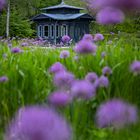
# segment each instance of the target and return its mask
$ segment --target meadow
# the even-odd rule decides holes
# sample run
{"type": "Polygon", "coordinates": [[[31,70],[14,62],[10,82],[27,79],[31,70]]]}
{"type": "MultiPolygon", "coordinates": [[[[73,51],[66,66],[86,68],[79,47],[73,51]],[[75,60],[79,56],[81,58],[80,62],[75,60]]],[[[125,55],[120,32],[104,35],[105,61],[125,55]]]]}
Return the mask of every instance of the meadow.
{"type": "MultiPolygon", "coordinates": [[[[76,54],[73,49],[74,45],[72,45],[68,48],[57,48],[27,47],[20,47],[24,51],[21,53],[11,53],[10,49],[6,43],[0,43],[0,76],[8,76],[8,81],[0,83],[0,135],[1,135],[0,139],[3,139],[7,127],[11,120],[14,116],[17,110],[22,107],[32,105],[38,105],[49,106],[48,97],[51,93],[59,89],[53,83],[53,74],[49,73],[49,69],[54,63],[59,62],[63,64],[68,71],[74,74],[76,79],[84,79],[88,72],[95,72],[98,76],[102,75],[102,67],[109,66],[112,70],[112,74],[108,76],[109,81],[109,85],[106,89],[105,87],[101,88],[96,91],[96,95],[88,100],[75,100],[66,106],[55,109],[65,117],[72,126],[73,136],[72,140],[136,140],[140,140],[140,124],[138,119],[136,124],[128,126],[120,130],[116,130],[110,127],[108,128],[98,128],[95,121],[95,114],[97,109],[101,103],[110,99],[115,98],[121,99],[134,105],[139,109],[140,105],[140,75],[134,75],[130,69],[130,66],[134,60],[140,60],[140,39],[133,35],[127,35],[123,34],[121,35],[113,35],[105,36],[105,39],[102,41],[96,42],[97,47],[97,51],[93,54],[83,55],[76,54]],[[70,56],[66,58],[60,58],[60,52],[63,50],[67,50],[70,52],[70,56]],[[104,56],[101,55],[104,51],[104,56]]],[[[13,46],[17,46],[20,45],[13,41],[13,46]]]]}

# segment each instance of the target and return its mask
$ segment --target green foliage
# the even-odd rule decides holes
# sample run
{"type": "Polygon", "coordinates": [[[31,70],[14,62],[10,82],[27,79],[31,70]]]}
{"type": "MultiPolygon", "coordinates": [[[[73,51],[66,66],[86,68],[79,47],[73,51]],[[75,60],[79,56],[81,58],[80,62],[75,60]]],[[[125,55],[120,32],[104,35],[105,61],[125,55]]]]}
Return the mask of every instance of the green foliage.
{"type": "MultiPolygon", "coordinates": [[[[10,36],[28,37],[32,36],[35,31],[35,27],[34,30],[31,28],[31,24],[32,25],[30,21],[31,17],[41,12],[40,9],[40,8],[49,6],[54,5],[60,3],[61,0],[50,0],[52,1],[44,0],[9,0],[10,2],[10,36]]],[[[3,36],[5,35],[6,29],[6,10],[5,8],[3,12],[0,16],[0,35],[3,36]]]]}
{"type": "Polygon", "coordinates": [[[31,22],[27,21],[29,20],[23,19],[22,15],[17,12],[16,10],[12,10],[10,18],[10,36],[18,36],[24,38],[24,37],[28,37],[32,36],[33,32],[34,32],[31,28],[31,22]]]}

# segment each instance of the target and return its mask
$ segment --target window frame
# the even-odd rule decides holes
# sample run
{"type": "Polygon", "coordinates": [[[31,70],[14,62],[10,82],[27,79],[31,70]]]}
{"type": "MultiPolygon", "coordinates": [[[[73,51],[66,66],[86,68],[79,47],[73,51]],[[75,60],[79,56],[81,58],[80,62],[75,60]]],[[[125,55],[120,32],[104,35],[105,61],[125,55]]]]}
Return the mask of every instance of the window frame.
{"type": "Polygon", "coordinates": [[[62,24],[61,27],[61,36],[68,35],[68,25],[64,24],[62,24]],[[64,32],[64,30],[63,30],[64,26],[66,27],[64,32]]]}
{"type": "Polygon", "coordinates": [[[42,25],[39,25],[38,28],[38,37],[42,37],[43,30],[42,25]]]}
{"type": "Polygon", "coordinates": [[[43,28],[43,36],[47,38],[49,38],[50,32],[50,26],[48,25],[44,25],[43,28]],[[45,35],[45,27],[48,27],[48,36],[45,35]]]}

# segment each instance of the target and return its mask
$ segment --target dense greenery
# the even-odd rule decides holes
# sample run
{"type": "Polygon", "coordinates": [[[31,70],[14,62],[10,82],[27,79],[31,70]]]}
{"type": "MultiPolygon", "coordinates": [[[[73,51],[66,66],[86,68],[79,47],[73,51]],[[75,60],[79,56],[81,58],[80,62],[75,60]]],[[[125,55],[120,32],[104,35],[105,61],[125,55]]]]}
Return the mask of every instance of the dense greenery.
{"type": "MultiPolygon", "coordinates": [[[[30,18],[41,12],[40,9],[40,8],[49,6],[54,5],[60,3],[60,0],[50,0],[52,1],[44,0],[24,0],[26,1],[18,0],[9,0],[10,2],[10,36],[14,36],[25,37],[33,36],[35,31],[35,27],[34,26],[30,26],[32,25],[30,20],[32,19],[30,18]]],[[[0,16],[0,36],[4,36],[6,32],[6,20],[7,8],[5,7],[1,13],[0,16]]]]}
{"type": "MultiPolygon", "coordinates": [[[[55,88],[52,83],[52,75],[48,71],[49,67],[54,63],[58,61],[65,65],[68,70],[69,71],[75,74],[76,78],[83,79],[87,73],[93,71],[100,75],[101,75],[101,69],[107,65],[111,67],[114,73],[109,77],[110,85],[108,89],[100,89],[97,94],[97,97],[92,99],[89,101],[80,101],[74,102],[69,106],[60,110],[63,114],[71,123],[73,128],[74,134],[74,139],[77,140],[119,140],[129,139],[132,140],[139,140],[140,138],[139,134],[140,128],[139,124],[120,131],[116,131],[107,129],[100,129],[96,128],[94,121],[94,116],[96,109],[102,101],[109,99],[113,97],[118,97],[130,102],[140,107],[140,95],[139,97],[140,89],[140,76],[135,76],[130,72],[129,68],[131,63],[135,60],[140,60],[140,43],[139,45],[140,40],[133,36],[120,36],[113,37],[107,36],[103,42],[97,43],[98,47],[97,53],[95,56],[91,55],[85,56],[80,56],[80,58],[77,62],[74,58],[75,54],[70,47],[70,57],[65,59],[60,59],[59,55],[61,50],[62,49],[58,49],[36,48],[23,48],[24,52],[17,54],[12,54],[7,46],[3,44],[0,45],[0,75],[7,75],[10,80],[6,83],[0,83],[0,100],[1,98],[0,107],[0,131],[2,136],[4,129],[15,113],[18,108],[22,106],[34,104],[47,104],[47,95],[48,95],[55,90],[55,88]],[[104,50],[107,54],[105,58],[101,58],[101,54],[104,50]]],[[[12,43],[17,46],[16,42],[12,43]]]]}

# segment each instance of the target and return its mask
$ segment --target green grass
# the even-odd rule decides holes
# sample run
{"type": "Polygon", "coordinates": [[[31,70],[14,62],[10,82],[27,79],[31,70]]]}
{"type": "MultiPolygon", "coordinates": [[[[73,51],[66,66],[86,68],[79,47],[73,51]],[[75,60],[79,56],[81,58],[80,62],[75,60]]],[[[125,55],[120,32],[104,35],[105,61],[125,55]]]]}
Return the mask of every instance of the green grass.
{"type": "Polygon", "coordinates": [[[139,140],[140,125],[139,124],[132,126],[120,131],[115,131],[107,129],[100,129],[96,128],[94,121],[94,115],[97,108],[101,102],[109,99],[115,97],[121,98],[127,101],[140,107],[140,75],[135,76],[130,72],[129,68],[131,63],[135,60],[140,60],[140,47],[139,40],[134,37],[129,38],[125,37],[120,37],[112,39],[112,44],[107,44],[109,38],[101,42],[97,43],[98,47],[97,53],[95,56],[91,55],[85,56],[80,56],[80,58],[77,62],[73,59],[75,55],[71,47],[69,50],[70,52],[70,57],[64,60],[59,58],[59,54],[62,49],[43,49],[39,48],[35,49],[25,49],[24,53],[18,54],[11,54],[10,50],[4,45],[0,45],[0,76],[5,75],[9,76],[9,82],[5,83],[0,83],[0,138],[1,140],[6,127],[17,110],[22,106],[36,104],[47,104],[46,100],[48,95],[55,90],[52,81],[52,75],[48,71],[49,67],[54,63],[58,61],[65,65],[67,70],[75,74],[76,78],[80,79],[84,78],[87,73],[93,71],[100,75],[101,75],[101,69],[107,65],[111,67],[114,73],[109,77],[110,85],[108,89],[101,89],[99,90],[96,98],[89,101],[74,102],[69,106],[59,111],[69,120],[72,125],[74,133],[74,140],[129,140],[139,140]],[[101,57],[101,51],[105,51],[107,55],[103,60],[101,57]],[[3,53],[7,53],[7,58],[3,58],[3,53]]]}

